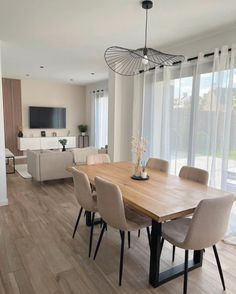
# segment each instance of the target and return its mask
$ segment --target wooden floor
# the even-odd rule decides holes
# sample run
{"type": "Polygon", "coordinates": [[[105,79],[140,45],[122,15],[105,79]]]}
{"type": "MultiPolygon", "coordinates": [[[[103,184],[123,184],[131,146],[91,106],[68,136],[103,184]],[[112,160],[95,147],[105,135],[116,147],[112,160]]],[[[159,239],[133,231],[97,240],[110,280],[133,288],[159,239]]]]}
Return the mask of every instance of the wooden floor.
{"type": "MultiPolygon", "coordinates": [[[[123,281],[122,288],[118,287],[118,276],[120,239],[119,233],[109,228],[104,237],[96,262],[88,258],[88,245],[89,231],[85,224],[84,217],[74,240],[71,237],[79,208],[73,195],[73,185],[71,180],[53,181],[39,184],[29,180],[25,180],[16,174],[8,176],[9,206],[0,207],[0,293],[19,294],[63,294],[75,294],[98,293],[104,294],[117,293],[182,293],[182,281],[181,277],[156,289],[149,286],[148,281],[149,259],[149,249],[145,229],[141,234],[141,238],[138,238],[136,233],[132,234],[131,249],[126,246],[123,281]]],[[[204,258],[203,267],[194,271],[189,274],[189,293],[205,293],[214,294],[223,292],[212,250],[207,248],[204,258]]],[[[236,247],[220,243],[218,247],[226,282],[227,291],[223,293],[236,293],[236,247]]],[[[165,244],[162,256],[162,269],[168,268],[171,264],[171,247],[165,244]]],[[[176,264],[183,262],[183,254],[182,250],[177,250],[176,264]]],[[[96,227],[94,235],[94,245],[98,238],[100,228],[96,227]]]]}

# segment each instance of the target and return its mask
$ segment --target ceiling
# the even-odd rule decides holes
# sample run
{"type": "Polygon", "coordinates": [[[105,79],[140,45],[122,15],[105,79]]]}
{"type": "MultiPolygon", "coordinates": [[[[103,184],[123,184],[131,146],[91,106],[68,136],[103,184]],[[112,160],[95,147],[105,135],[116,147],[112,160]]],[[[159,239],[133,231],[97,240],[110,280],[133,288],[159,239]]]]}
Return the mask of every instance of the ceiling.
{"type": "MultiPolygon", "coordinates": [[[[107,78],[107,68],[103,56],[105,49],[113,44],[131,48],[143,47],[145,13],[138,0],[4,0],[0,0],[0,40],[2,40],[2,64],[3,76],[14,78],[26,78],[43,79],[80,84],[84,84],[102,80],[107,78]],[[92,71],[96,75],[91,75],[92,71]],[[42,64],[44,68],[40,68],[42,64]]],[[[231,0],[154,0],[154,6],[149,15],[149,46],[156,49],[185,40],[197,35],[216,31],[236,21],[236,0],[231,0]]]]}

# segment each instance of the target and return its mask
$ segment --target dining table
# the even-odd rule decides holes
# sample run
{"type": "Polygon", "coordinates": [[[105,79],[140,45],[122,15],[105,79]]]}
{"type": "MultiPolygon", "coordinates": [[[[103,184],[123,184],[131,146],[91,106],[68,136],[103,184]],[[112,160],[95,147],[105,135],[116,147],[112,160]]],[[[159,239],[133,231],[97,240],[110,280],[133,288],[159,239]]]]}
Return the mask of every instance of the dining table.
{"type": "MultiPolygon", "coordinates": [[[[148,180],[135,180],[131,178],[134,168],[134,164],[130,162],[116,162],[114,163],[108,163],[92,165],[82,165],[73,167],[86,173],[91,184],[95,186],[95,177],[100,177],[119,186],[122,193],[124,202],[132,207],[139,213],[148,217],[152,220],[149,273],[149,283],[154,287],[158,287],[167,282],[184,274],[184,264],[176,265],[164,271],[160,271],[161,251],[162,223],[191,215],[201,200],[209,198],[221,197],[229,194],[228,192],[217,189],[173,175],[152,169],[147,169],[149,178],[148,180]]],[[[198,250],[193,252],[193,258],[189,262],[188,270],[190,271],[202,266],[203,256],[203,250],[198,250]]]]}

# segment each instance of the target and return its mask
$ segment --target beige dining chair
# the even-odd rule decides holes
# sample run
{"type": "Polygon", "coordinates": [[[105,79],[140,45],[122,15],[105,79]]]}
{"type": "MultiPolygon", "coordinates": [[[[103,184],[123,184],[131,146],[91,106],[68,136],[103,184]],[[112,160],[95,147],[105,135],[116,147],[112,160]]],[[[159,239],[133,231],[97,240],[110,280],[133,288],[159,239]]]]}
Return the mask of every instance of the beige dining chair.
{"type": "Polygon", "coordinates": [[[96,258],[104,232],[104,231],[108,225],[120,231],[121,243],[120,259],[119,282],[120,287],[122,282],[123,264],[125,233],[128,232],[135,231],[139,229],[146,228],[149,242],[150,246],[150,234],[149,227],[151,224],[151,219],[139,214],[134,210],[130,208],[125,206],[123,201],[122,192],[118,186],[99,177],[95,177],[95,183],[97,195],[98,210],[104,222],[99,238],[95,252],[94,256],[94,260],[96,258]]]}
{"type": "Polygon", "coordinates": [[[147,163],[146,166],[148,168],[154,169],[165,173],[168,173],[169,167],[169,163],[168,161],[156,158],[149,158],[147,163]]]}
{"type": "Polygon", "coordinates": [[[183,293],[186,294],[187,292],[188,264],[188,258],[189,250],[203,250],[204,248],[213,247],[214,252],[223,288],[225,291],[225,284],[222,270],[218,254],[216,247],[216,243],[220,241],[224,237],[227,227],[231,209],[235,198],[232,194],[227,196],[211,199],[202,200],[197,207],[192,218],[182,218],[164,223],[162,227],[162,235],[167,241],[176,246],[185,250],[184,284],[183,293]]]}
{"type": "MultiPolygon", "coordinates": [[[[209,176],[208,171],[201,169],[189,166],[183,166],[180,171],[179,173],[179,177],[185,179],[195,182],[205,185],[207,185],[209,176]]],[[[172,262],[174,262],[175,258],[175,246],[173,246],[172,257],[172,262]]],[[[164,238],[163,240],[162,238],[162,246],[160,247],[163,247],[164,238]]]]}
{"type": "Polygon", "coordinates": [[[92,213],[91,224],[90,234],[89,249],[89,257],[91,256],[92,244],[93,236],[94,222],[95,214],[98,210],[97,209],[97,202],[96,193],[91,191],[90,183],[88,177],[84,172],[80,171],[75,168],[72,168],[73,179],[74,183],[74,192],[78,202],[81,207],[78,215],[73,234],[72,238],[74,238],[80,219],[83,209],[87,212],[91,212],[92,213]]]}
{"type": "Polygon", "coordinates": [[[179,177],[186,179],[203,184],[203,185],[207,185],[208,183],[208,181],[209,175],[207,171],[202,169],[189,166],[183,166],[180,171],[179,173],[179,177]]]}
{"type": "Polygon", "coordinates": [[[90,165],[98,164],[109,163],[111,162],[110,158],[108,154],[91,154],[93,155],[88,155],[87,158],[87,164],[90,165]]]}

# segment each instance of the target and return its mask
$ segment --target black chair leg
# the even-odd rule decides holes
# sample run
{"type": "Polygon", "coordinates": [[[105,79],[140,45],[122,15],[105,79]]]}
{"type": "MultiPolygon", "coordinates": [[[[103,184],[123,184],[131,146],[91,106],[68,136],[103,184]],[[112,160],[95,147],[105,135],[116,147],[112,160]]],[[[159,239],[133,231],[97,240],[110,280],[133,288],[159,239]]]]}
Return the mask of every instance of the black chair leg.
{"type": "Polygon", "coordinates": [[[124,249],[125,237],[125,233],[124,231],[120,231],[121,241],[121,245],[120,260],[119,278],[119,286],[121,286],[122,282],[123,266],[124,249]]]}
{"type": "Polygon", "coordinates": [[[138,233],[138,239],[140,236],[141,230],[139,228],[138,233]]]}
{"type": "Polygon", "coordinates": [[[184,273],[184,281],[183,294],[187,294],[187,290],[188,274],[188,259],[189,251],[187,250],[185,250],[185,258],[184,273]]]}
{"type": "Polygon", "coordinates": [[[220,276],[222,284],[224,291],[226,290],[224,279],[223,272],[222,270],[220,261],[216,247],[216,245],[213,245],[213,247],[215,258],[217,263],[218,269],[220,276]]]}
{"type": "Polygon", "coordinates": [[[130,246],[131,240],[131,234],[128,230],[128,248],[132,247],[130,246]]]}
{"type": "Polygon", "coordinates": [[[89,257],[90,259],[92,247],[93,235],[94,224],[95,212],[93,212],[92,215],[91,223],[90,234],[89,249],[89,257]]]}
{"type": "Polygon", "coordinates": [[[176,248],[173,244],[172,255],[172,262],[174,262],[175,258],[175,250],[176,248]]]}
{"type": "Polygon", "coordinates": [[[102,238],[107,225],[106,224],[104,221],[103,225],[99,238],[96,248],[94,256],[93,260],[94,259],[95,261],[97,254],[97,253],[99,249],[102,238]]]}
{"type": "Polygon", "coordinates": [[[151,248],[151,236],[149,227],[147,227],[146,230],[147,230],[147,234],[149,243],[149,247],[151,248]]]}
{"type": "Polygon", "coordinates": [[[79,212],[75,227],[73,233],[72,238],[74,238],[76,232],[80,219],[83,209],[82,207],[81,207],[79,212]]]}
{"type": "Polygon", "coordinates": [[[161,243],[161,253],[163,248],[164,242],[164,238],[162,236],[161,243]]]}

